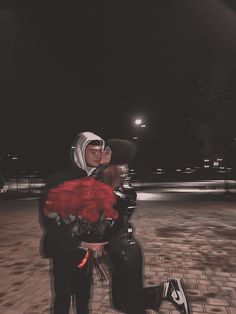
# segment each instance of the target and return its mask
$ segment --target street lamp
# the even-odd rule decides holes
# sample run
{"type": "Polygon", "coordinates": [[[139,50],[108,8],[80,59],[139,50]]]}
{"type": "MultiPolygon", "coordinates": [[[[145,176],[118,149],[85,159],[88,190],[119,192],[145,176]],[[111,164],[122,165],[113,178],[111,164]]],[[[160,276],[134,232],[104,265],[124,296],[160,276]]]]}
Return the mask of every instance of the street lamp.
{"type": "Polygon", "coordinates": [[[148,125],[144,124],[143,119],[140,117],[138,117],[134,119],[133,122],[135,126],[136,131],[134,132],[137,133],[133,136],[133,140],[137,140],[136,141],[141,137],[141,138],[143,137],[142,133],[144,132],[140,130],[147,127],[147,126],[148,125]]]}
{"type": "Polygon", "coordinates": [[[136,124],[134,125],[140,126],[142,124],[142,120],[138,118],[139,119],[135,119],[134,123],[136,124]]]}
{"type": "Polygon", "coordinates": [[[144,128],[148,126],[142,122],[144,121],[140,118],[138,118],[134,120],[135,125],[138,127],[144,128]]]}

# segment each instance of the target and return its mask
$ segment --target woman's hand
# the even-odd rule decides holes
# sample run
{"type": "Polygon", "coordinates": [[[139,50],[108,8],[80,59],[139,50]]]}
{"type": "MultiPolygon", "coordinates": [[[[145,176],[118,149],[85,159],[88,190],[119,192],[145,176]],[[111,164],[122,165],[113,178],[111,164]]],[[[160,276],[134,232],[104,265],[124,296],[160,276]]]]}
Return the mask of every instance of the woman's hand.
{"type": "Polygon", "coordinates": [[[84,248],[89,249],[95,251],[97,251],[102,250],[105,245],[108,244],[108,241],[99,243],[90,243],[82,241],[81,243],[81,247],[84,248]]]}

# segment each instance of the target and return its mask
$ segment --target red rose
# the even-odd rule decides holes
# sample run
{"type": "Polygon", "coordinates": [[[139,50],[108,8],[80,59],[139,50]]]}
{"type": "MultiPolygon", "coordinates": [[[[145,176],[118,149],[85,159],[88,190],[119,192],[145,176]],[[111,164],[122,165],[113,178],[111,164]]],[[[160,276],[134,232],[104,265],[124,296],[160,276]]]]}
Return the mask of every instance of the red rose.
{"type": "Polygon", "coordinates": [[[69,217],[69,215],[80,216],[84,217],[89,223],[93,223],[99,220],[100,217],[103,213],[105,218],[110,218],[117,219],[119,213],[113,209],[113,205],[114,205],[116,201],[116,197],[114,191],[110,186],[91,177],[87,177],[77,180],[67,181],[60,185],[56,187],[49,190],[45,204],[44,212],[47,216],[52,212],[58,213],[61,217],[65,219],[69,217]]]}
{"type": "Polygon", "coordinates": [[[99,220],[100,216],[98,210],[97,212],[96,208],[92,207],[87,207],[83,209],[82,213],[81,213],[83,218],[84,218],[90,223],[94,223],[99,220]]]}

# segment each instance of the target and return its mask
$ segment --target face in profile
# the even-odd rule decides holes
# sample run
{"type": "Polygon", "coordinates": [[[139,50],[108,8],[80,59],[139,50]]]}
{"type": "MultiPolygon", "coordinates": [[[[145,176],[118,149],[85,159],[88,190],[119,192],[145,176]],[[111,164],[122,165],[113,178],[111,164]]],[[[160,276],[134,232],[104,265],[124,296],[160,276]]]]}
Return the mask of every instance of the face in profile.
{"type": "Polygon", "coordinates": [[[98,167],[100,165],[102,156],[102,146],[100,145],[87,145],[87,146],[85,150],[85,159],[88,166],[93,167],[98,167]]]}
{"type": "Polygon", "coordinates": [[[101,163],[102,165],[107,164],[110,162],[111,158],[112,151],[111,150],[109,146],[106,146],[102,154],[101,163]]]}

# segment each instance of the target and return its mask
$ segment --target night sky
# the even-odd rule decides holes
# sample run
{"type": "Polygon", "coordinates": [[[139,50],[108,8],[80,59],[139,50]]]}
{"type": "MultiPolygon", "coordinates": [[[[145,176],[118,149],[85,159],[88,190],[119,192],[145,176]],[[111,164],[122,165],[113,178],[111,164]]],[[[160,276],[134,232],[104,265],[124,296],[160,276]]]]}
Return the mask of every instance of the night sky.
{"type": "Polygon", "coordinates": [[[159,0],[154,1],[78,1],[76,5],[65,3],[45,6],[33,4],[25,8],[10,6],[0,11],[0,67],[1,139],[0,154],[2,158],[9,153],[20,157],[24,166],[45,170],[49,172],[67,163],[69,148],[76,134],[82,131],[92,131],[106,139],[114,137],[131,138],[135,135],[139,136],[139,157],[152,167],[185,166],[198,163],[205,156],[224,156],[230,163],[234,163],[236,130],[235,124],[236,82],[236,8],[234,1],[206,0],[159,0]],[[132,120],[141,115],[148,128],[136,130],[132,120]]]}

